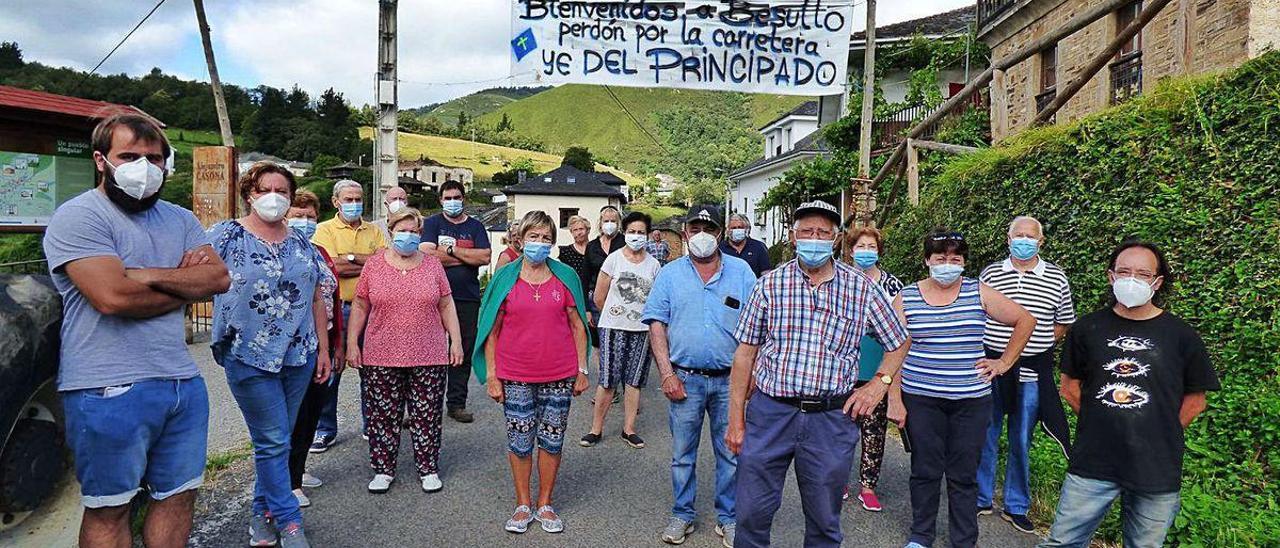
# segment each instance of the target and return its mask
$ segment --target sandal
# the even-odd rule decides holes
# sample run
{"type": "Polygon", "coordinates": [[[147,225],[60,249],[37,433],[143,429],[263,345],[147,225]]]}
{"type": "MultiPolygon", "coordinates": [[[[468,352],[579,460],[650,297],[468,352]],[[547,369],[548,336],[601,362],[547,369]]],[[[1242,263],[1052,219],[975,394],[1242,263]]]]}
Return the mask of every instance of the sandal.
{"type": "Polygon", "coordinates": [[[551,505],[544,505],[538,509],[535,517],[545,532],[552,533],[559,533],[564,531],[564,525],[562,520],[551,505]],[[550,514],[551,518],[544,517],[543,513],[550,514]]]}
{"type": "Polygon", "coordinates": [[[528,505],[521,505],[516,507],[511,518],[506,521],[504,528],[506,531],[519,534],[527,531],[529,525],[533,522],[535,517],[528,505]],[[526,516],[522,518],[518,517],[522,514],[526,516]]]}

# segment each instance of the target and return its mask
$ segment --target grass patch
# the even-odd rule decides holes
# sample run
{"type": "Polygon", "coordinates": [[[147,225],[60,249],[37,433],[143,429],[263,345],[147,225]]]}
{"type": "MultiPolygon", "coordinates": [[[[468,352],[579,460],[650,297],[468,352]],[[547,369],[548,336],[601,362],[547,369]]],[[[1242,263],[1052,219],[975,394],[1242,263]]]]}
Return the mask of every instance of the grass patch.
{"type": "Polygon", "coordinates": [[[222,471],[228,468],[237,462],[251,458],[253,455],[252,443],[245,442],[242,446],[226,451],[210,455],[207,460],[205,469],[206,479],[211,479],[215,477],[222,471]]]}

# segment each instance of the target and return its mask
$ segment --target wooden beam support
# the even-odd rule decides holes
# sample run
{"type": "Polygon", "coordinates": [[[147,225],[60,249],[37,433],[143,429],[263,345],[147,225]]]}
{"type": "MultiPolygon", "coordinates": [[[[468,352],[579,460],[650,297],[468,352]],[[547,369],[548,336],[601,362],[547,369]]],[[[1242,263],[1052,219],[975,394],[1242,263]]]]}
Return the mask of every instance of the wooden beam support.
{"type": "Polygon", "coordinates": [[[1118,51],[1144,28],[1163,8],[1169,4],[1172,0],[1149,0],[1136,19],[1118,33],[1110,43],[1086,65],[1084,69],[1060,91],[1049,105],[1036,116],[1033,125],[1040,125],[1049,121],[1060,108],[1086,85],[1098,71],[1108,64],[1118,51]]]}
{"type": "Polygon", "coordinates": [[[908,201],[911,206],[918,206],[920,202],[919,199],[919,156],[915,144],[913,140],[908,139],[906,142],[906,172],[908,195],[908,201]]]}
{"type": "Polygon", "coordinates": [[[994,70],[990,88],[990,124],[994,141],[997,135],[1001,139],[1007,135],[1009,127],[1008,123],[1009,109],[1008,89],[1005,80],[1005,70],[994,70]]]}
{"type": "Polygon", "coordinates": [[[978,148],[926,140],[912,139],[909,143],[909,147],[953,154],[967,154],[979,150],[978,148]]]}

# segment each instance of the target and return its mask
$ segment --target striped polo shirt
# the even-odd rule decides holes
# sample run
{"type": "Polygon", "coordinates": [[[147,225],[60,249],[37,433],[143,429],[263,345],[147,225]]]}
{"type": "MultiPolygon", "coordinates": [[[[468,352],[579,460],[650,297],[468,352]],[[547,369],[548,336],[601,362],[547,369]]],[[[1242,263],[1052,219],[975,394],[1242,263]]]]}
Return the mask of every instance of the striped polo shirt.
{"type": "MultiPolygon", "coordinates": [[[[1038,320],[1035,329],[1021,355],[1027,357],[1040,354],[1051,349],[1055,343],[1054,336],[1055,325],[1066,325],[1074,323],[1076,319],[1070,285],[1067,277],[1061,268],[1038,257],[1037,263],[1031,270],[1024,272],[1017,270],[1009,259],[988,266],[980,275],[980,280],[1028,310],[1038,320]]],[[[1004,352],[1014,328],[988,318],[984,342],[987,347],[997,352],[1004,352]]],[[[1021,382],[1033,382],[1037,380],[1035,371],[1025,367],[1019,367],[1019,378],[1021,382]]]]}
{"type": "Polygon", "coordinates": [[[990,394],[990,385],[981,378],[975,366],[984,357],[983,336],[988,317],[981,302],[979,280],[964,277],[958,296],[952,303],[944,306],[933,306],[925,302],[917,283],[906,287],[900,294],[911,342],[902,370],[902,391],[913,395],[953,399],[979,398],[990,394]]]}

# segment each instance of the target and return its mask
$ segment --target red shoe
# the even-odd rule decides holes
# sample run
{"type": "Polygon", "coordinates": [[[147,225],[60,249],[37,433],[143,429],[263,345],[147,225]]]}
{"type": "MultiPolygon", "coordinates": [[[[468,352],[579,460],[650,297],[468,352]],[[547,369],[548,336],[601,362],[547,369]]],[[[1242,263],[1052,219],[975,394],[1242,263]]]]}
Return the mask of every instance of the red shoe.
{"type": "Polygon", "coordinates": [[[876,495],[872,492],[864,492],[860,493],[858,497],[864,510],[872,512],[878,512],[882,511],[882,507],[876,495]]]}
{"type": "Polygon", "coordinates": [[[847,501],[849,498],[849,488],[846,484],[842,497],[842,501],[847,501]]]}

